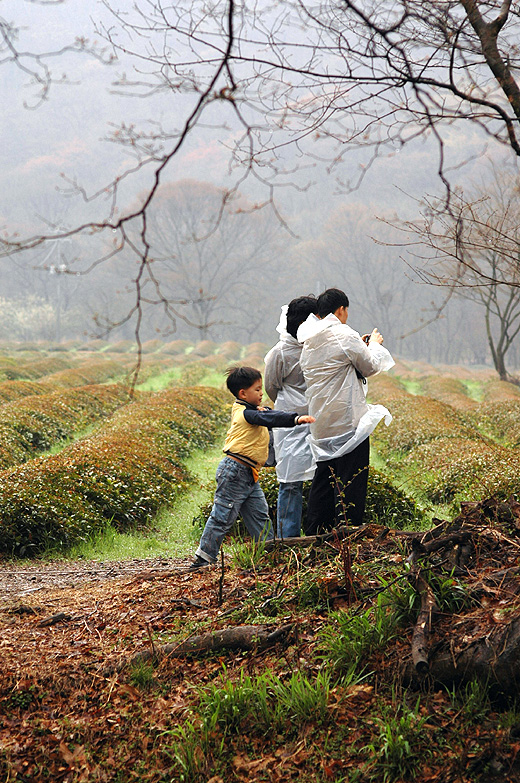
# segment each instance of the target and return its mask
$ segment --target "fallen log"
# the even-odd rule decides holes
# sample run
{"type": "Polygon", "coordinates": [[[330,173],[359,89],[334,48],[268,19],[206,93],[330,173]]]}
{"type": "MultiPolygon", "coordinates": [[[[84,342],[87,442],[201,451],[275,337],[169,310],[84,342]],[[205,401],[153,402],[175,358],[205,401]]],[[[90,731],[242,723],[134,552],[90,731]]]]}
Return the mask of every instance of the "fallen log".
{"type": "Polygon", "coordinates": [[[57,623],[69,621],[71,619],[71,615],[63,612],[59,612],[43,620],[38,623],[38,627],[48,627],[57,624],[57,623]]]}
{"type": "MultiPolygon", "coordinates": [[[[282,643],[287,644],[293,635],[294,624],[290,623],[280,627],[276,628],[271,625],[255,625],[231,627],[191,637],[177,644],[171,644],[155,646],[153,650],[146,650],[133,655],[128,664],[133,665],[152,660],[159,660],[165,657],[180,657],[201,655],[211,651],[230,650],[264,650],[277,644],[282,643]]],[[[117,668],[124,668],[124,664],[117,668]]]]}
{"type": "Polygon", "coordinates": [[[265,542],[265,551],[270,552],[277,548],[290,548],[295,547],[306,548],[314,545],[318,546],[323,543],[343,540],[347,538],[354,540],[362,538],[366,531],[370,529],[371,525],[364,525],[362,526],[340,526],[324,533],[310,536],[299,536],[273,539],[265,542]]]}
{"type": "MultiPolygon", "coordinates": [[[[520,616],[510,621],[496,626],[490,631],[488,627],[464,646],[457,645],[454,639],[444,640],[429,655],[429,677],[431,682],[451,688],[465,684],[475,680],[508,698],[515,698],[520,684],[520,616]]],[[[402,669],[404,685],[419,687],[424,680],[418,673],[412,662],[407,662],[402,669]]]]}

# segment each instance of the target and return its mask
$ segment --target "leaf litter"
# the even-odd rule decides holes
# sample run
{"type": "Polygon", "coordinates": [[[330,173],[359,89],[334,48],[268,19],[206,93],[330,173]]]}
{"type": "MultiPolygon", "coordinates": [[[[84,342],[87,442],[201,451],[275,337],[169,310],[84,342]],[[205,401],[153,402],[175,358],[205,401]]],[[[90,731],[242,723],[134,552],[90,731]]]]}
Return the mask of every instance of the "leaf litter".
{"type": "MultiPolygon", "coordinates": [[[[272,553],[251,569],[239,569],[226,560],[226,566],[188,574],[184,563],[164,560],[104,565],[98,572],[93,564],[44,566],[36,584],[40,567],[2,568],[4,590],[0,606],[0,770],[4,781],[150,781],[302,781],[422,781],[426,782],[519,781],[520,721],[515,704],[472,704],[468,689],[458,699],[454,687],[440,687],[429,676],[420,679],[413,672],[411,649],[413,620],[404,625],[380,648],[368,654],[363,677],[331,679],[326,721],[291,723],[274,734],[261,734],[248,724],[232,735],[214,728],[208,748],[224,746],[223,754],[211,753],[199,776],[186,776],[174,758],[172,738],[178,729],[196,721],[201,693],[211,685],[271,672],[284,683],[297,671],[311,678],[333,667],[320,653],[321,633],[336,613],[363,613],[391,590],[406,584],[411,535],[373,525],[355,533],[351,544],[355,597],[346,588],[345,560],[338,541],[303,552],[297,546],[272,553]],[[292,638],[269,649],[221,651],[179,659],[163,656],[147,667],[121,666],[139,652],[245,622],[295,625],[292,638]],[[408,742],[422,759],[421,770],[396,764],[391,755],[394,726],[403,733],[411,714],[422,728],[408,742]]],[[[483,640],[501,639],[500,654],[508,637],[497,636],[520,616],[519,540],[513,519],[490,515],[482,505],[467,512],[463,525],[472,525],[473,552],[469,564],[446,571],[447,549],[431,553],[421,567],[434,575],[443,573],[443,589],[452,597],[461,583],[472,599],[467,605],[443,604],[428,641],[431,658],[446,649],[454,659],[483,640]]]]}

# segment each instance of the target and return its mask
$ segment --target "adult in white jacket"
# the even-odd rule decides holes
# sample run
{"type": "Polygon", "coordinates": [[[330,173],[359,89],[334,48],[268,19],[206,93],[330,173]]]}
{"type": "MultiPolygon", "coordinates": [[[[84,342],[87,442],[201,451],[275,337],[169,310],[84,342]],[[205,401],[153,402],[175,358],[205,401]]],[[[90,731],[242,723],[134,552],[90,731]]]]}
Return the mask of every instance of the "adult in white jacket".
{"type": "Polygon", "coordinates": [[[362,337],[347,325],[349,299],[343,291],[334,288],[327,290],[318,297],[318,315],[310,315],[298,330],[297,337],[303,344],[300,363],[307,386],[309,413],[317,419],[311,426],[311,444],[317,466],[310,493],[304,531],[308,536],[342,523],[361,525],[366,501],[369,458],[369,436],[382,418],[388,425],[392,417],[384,406],[366,404],[366,378],[393,367],[394,362],[389,352],[382,346],[383,338],[377,329],[362,337]]]}
{"type": "MultiPolygon", "coordinates": [[[[265,358],[264,384],[266,392],[275,405],[275,410],[288,411],[296,411],[303,415],[308,414],[308,406],[305,394],[306,388],[304,377],[299,363],[302,346],[296,339],[297,328],[312,313],[317,313],[317,299],[313,296],[304,296],[292,300],[288,306],[284,305],[277,330],[280,335],[280,340],[268,353],[265,358]]],[[[315,462],[309,442],[309,425],[305,425],[295,428],[278,428],[273,430],[277,476],[279,483],[279,489],[277,509],[277,535],[282,538],[300,535],[302,519],[302,496],[303,482],[312,479],[315,471],[315,462]]]]}

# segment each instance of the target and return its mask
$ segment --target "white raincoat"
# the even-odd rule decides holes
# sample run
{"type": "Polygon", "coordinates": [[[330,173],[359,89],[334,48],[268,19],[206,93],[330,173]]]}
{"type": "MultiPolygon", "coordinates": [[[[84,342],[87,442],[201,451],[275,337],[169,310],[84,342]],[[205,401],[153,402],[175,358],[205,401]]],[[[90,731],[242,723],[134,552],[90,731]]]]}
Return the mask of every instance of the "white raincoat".
{"type": "Polygon", "coordinates": [[[356,370],[365,378],[390,369],[395,363],[387,349],[377,343],[365,344],[359,334],[331,313],[321,320],[312,313],[298,329],[298,339],[303,345],[300,361],[306,383],[309,413],[317,419],[311,426],[311,445],[316,461],[325,461],[337,458],[351,452],[367,437],[371,434],[381,419],[388,425],[393,417],[383,405],[371,405],[366,403],[366,385],[357,377],[356,370]]]}
{"type": "MultiPolygon", "coordinates": [[[[287,305],[284,304],[278,330],[281,339],[268,353],[265,358],[264,384],[266,392],[274,404],[275,410],[294,411],[302,415],[308,414],[308,405],[305,394],[306,386],[299,362],[302,346],[286,330],[287,305]]],[[[274,428],[273,432],[276,460],[277,481],[284,483],[311,480],[315,471],[315,463],[309,442],[309,425],[302,425],[292,428],[274,428]]]]}

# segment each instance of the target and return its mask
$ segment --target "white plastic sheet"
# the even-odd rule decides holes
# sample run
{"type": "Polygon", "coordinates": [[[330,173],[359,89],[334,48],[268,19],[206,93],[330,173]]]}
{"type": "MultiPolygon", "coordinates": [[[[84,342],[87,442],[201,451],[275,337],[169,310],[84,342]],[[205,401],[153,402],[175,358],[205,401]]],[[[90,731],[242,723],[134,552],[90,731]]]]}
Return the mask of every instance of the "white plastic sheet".
{"type": "MultiPolygon", "coordinates": [[[[280,341],[269,351],[265,358],[265,389],[270,398],[274,400],[276,410],[293,411],[303,415],[308,413],[308,405],[305,393],[306,387],[299,361],[303,346],[286,331],[286,320],[287,306],[284,306],[277,330],[281,337],[280,341]]],[[[284,483],[309,480],[313,477],[315,470],[315,462],[309,442],[309,425],[299,425],[293,428],[275,428],[273,432],[276,457],[276,468],[278,480],[284,483]]]]}
{"type": "Polygon", "coordinates": [[[336,316],[331,314],[320,320],[312,314],[298,329],[298,339],[303,345],[300,363],[308,388],[309,413],[317,419],[311,426],[311,445],[316,461],[324,461],[339,457],[350,452],[373,432],[378,423],[383,419],[387,425],[391,422],[391,414],[384,406],[366,404],[364,385],[357,375],[356,370],[365,378],[390,369],[394,365],[394,361],[387,349],[377,343],[365,344],[358,333],[346,324],[342,324],[336,316]]]}

